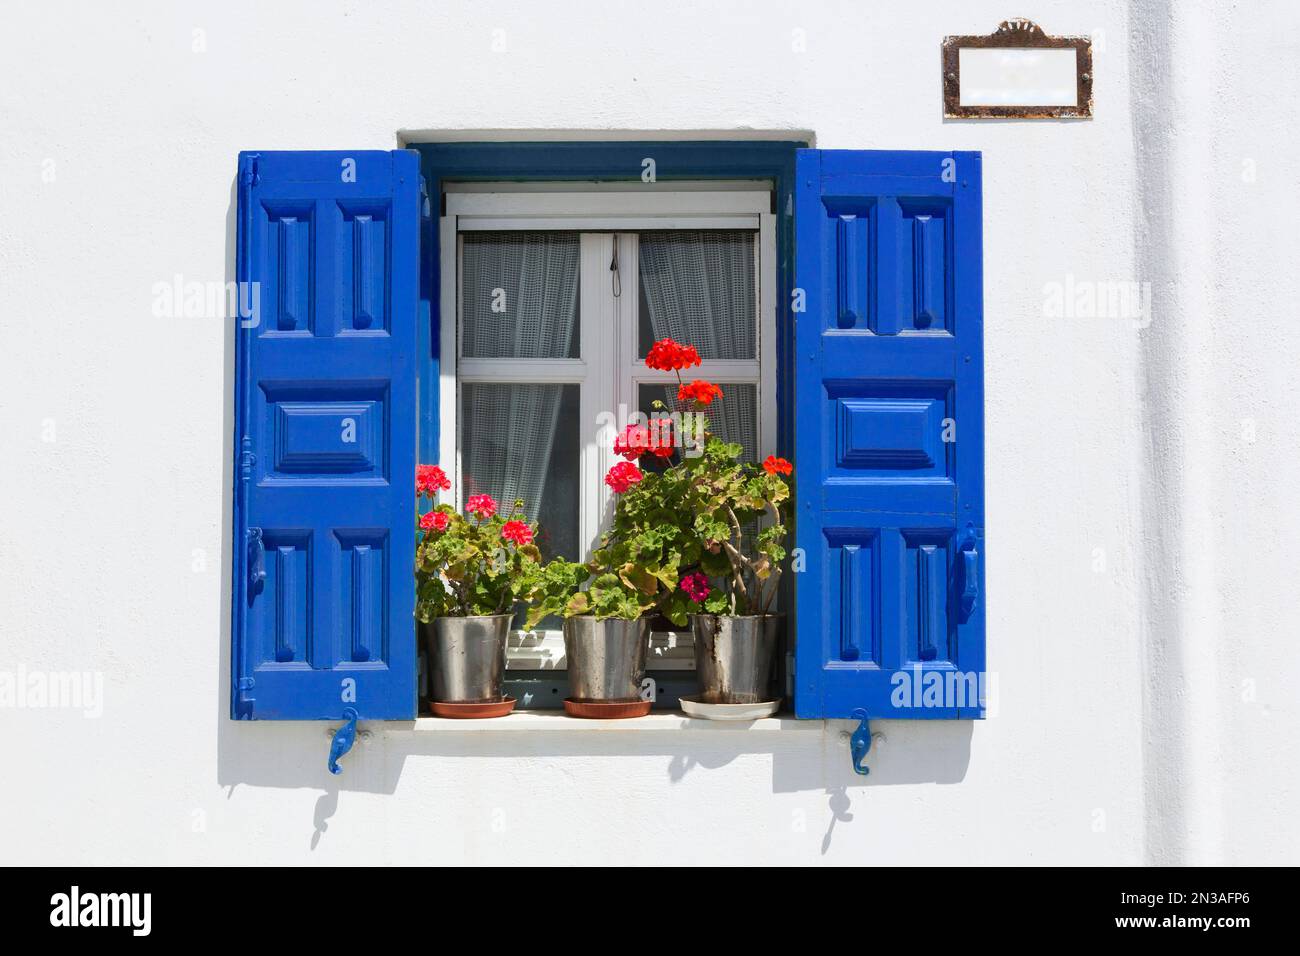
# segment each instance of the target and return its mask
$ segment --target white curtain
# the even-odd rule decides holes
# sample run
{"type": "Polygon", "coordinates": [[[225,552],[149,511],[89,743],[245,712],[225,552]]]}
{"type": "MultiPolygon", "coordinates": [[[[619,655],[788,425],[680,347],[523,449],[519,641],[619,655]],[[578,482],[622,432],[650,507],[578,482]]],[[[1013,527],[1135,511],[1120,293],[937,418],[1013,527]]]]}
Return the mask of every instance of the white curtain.
{"type": "MultiPolygon", "coordinates": [[[[462,278],[462,353],[465,357],[554,359],[577,356],[579,244],[577,233],[520,232],[471,234],[464,238],[462,278]]],[[[536,520],[543,504],[564,386],[545,384],[502,384],[478,382],[461,386],[465,444],[462,450],[465,480],[464,497],[485,492],[496,498],[503,511],[512,507],[515,498],[523,498],[528,518],[536,520]]]]}
{"type": "MultiPolygon", "coordinates": [[[[755,234],[741,231],[676,231],[642,233],[639,238],[639,267],[642,287],[654,341],[667,337],[695,346],[703,359],[756,359],[755,234]]],[[[745,458],[753,461],[757,453],[757,389],[723,385],[724,398],[708,410],[712,430],[724,439],[745,445],[745,458]]],[[[669,406],[675,408],[675,392],[669,389],[669,406]]],[[[688,369],[682,376],[689,381],[692,373],[688,369]]]]}

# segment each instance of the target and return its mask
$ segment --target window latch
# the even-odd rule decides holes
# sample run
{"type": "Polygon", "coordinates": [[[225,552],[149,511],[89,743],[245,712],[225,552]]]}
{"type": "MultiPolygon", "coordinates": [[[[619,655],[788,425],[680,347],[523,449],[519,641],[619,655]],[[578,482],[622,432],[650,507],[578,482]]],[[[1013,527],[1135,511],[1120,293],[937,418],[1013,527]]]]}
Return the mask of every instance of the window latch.
{"type": "Polygon", "coordinates": [[[859,720],[859,725],[852,733],[850,739],[850,746],[853,769],[859,775],[869,775],[869,769],[862,763],[870,749],[871,743],[871,735],[867,713],[865,709],[859,708],[853,711],[852,718],[859,720]]]}
{"type": "Polygon", "coordinates": [[[616,233],[613,237],[613,253],[609,268],[612,274],[611,279],[613,296],[617,298],[621,297],[621,276],[619,262],[619,238],[616,233]]]}
{"type": "Polygon", "coordinates": [[[333,735],[327,763],[328,769],[331,774],[338,775],[342,773],[342,769],[339,765],[338,760],[349,752],[354,745],[357,733],[357,725],[358,713],[353,707],[344,708],[343,716],[346,722],[333,735]]]}
{"type": "Polygon", "coordinates": [[[963,559],[963,588],[961,596],[961,607],[963,619],[969,619],[977,604],[979,595],[979,553],[974,532],[970,530],[967,534],[967,539],[961,552],[963,559]]]}
{"type": "Polygon", "coordinates": [[[265,551],[262,528],[250,527],[247,532],[248,542],[248,591],[250,596],[259,593],[264,586],[267,575],[265,564],[265,551]]]}

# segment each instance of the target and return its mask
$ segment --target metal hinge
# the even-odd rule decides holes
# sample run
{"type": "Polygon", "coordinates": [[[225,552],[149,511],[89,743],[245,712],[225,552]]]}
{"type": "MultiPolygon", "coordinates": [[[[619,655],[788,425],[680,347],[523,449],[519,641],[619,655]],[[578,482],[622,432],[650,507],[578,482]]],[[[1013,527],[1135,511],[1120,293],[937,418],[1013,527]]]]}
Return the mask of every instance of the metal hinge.
{"type": "Polygon", "coordinates": [[[241,172],[241,180],[244,185],[251,186],[257,185],[259,181],[258,157],[256,155],[248,157],[245,161],[244,166],[241,172]]]}
{"type": "Polygon", "coordinates": [[[256,462],[256,455],[251,451],[252,445],[251,438],[245,435],[241,441],[240,468],[240,479],[247,482],[251,477],[252,472],[256,462]]]}
{"type": "Polygon", "coordinates": [[[255,699],[251,693],[255,685],[254,679],[250,677],[243,677],[238,679],[237,686],[236,711],[240,718],[252,718],[254,709],[255,699]]]}

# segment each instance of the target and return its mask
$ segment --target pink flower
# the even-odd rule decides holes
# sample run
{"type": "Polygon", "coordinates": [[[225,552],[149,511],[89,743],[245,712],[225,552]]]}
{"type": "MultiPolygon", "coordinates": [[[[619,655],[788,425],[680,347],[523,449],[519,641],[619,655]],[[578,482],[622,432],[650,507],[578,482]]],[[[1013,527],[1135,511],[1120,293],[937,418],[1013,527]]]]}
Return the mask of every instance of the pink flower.
{"type": "Polygon", "coordinates": [[[469,497],[466,507],[466,511],[481,519],[486,519],[496,513],[497,507],[496,503],[488,494],[477,494],[469,497]]]}
{"type": "Polygon", "coordinates": [[[438,465],[417,465],[416,480],[417,494],[435,498],[439,490],[450,490],[451,484],[444,471],[438,465]]]}
{"type": "Polygon", "coordinates": [[[679,585],[692,601],[696,603],[701,603],[707,598],[711,591],[707,578],[703,573],[697,572],[683,576],[679,585]]]}
{"type": "Polygon", "coordinates": [[[617,493],[621,494],[625,492],[633,485],[641,481],[644,475],[636,465],[629,461],[622,461],[611,467],[605,478],[605,483],[617,493]]]}
{"type": "Polygon", "coordinates": [[[505,523],[502,529],[502,538],[519,546],[531,543],[533,539],[533,533],[530,527],[523,521],[513,520],[505,523]]]}
{"type": "Polygon", "coordinates": [[[441,532],[446,530],[450,521],[449,517],[445,512],[439,511],[431,511],[422,515],[420,519],[420,526],[422,530],[428,530],[432,529],[441,532]]]}

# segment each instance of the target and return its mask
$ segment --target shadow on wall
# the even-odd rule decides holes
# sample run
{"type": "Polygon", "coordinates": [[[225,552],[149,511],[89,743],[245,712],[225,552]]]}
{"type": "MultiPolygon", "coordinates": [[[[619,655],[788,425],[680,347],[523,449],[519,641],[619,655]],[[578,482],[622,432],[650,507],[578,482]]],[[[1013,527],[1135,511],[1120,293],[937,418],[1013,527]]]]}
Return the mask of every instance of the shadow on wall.
{"type": "MultiPolygon", "coordinates": [[[[822,847],[825,853],[836,825],[853,820],[851,793],[867,788],[903,784],[961,782],[969,764],[973,721],[881,721],[872,724],[877,736],[866,762],[871,775],[859,777],[851,768],[848,735],[856,724],[850,721],[829,721],[818,731],[639,731],[622,734],[585,731],[436,733],[413,732],[411,723],[363,723],[356,747],[343,760],[344,773],[336,778],[325,769],[333,722],[236,721],[229,718],[232,524],[233,519],[235,340],[239,324],[232,320],[224,340],[224,462],[221,488],[215,490],[223,502],[220,645],[217,694],[217,779],[232,799],[239,785],[322,790],[314,810],[312,848],[319,842],[337,808],[339,791],[394,794],[407,759],[442,759],[453,774],[457,758],[497,758],[517,762],[572,757],[589,759],[662,757],[666,790],[693,774],[721,771],[742,755],[771,754],[773,794],[823,790],[828,794],[831,819],[822,847]]],[[[237,184],[232,180],[226,227],[226,281],[235,282],[237,184]]]]}

